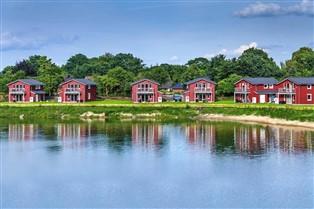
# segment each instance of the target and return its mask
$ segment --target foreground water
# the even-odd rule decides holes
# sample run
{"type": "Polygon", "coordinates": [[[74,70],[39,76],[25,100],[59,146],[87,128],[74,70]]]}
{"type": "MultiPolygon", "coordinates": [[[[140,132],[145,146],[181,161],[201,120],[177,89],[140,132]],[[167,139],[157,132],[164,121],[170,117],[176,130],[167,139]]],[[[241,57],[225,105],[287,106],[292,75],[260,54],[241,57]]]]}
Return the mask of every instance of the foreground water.
{"type": "Polygon", "coordinates": [[[283,127],[248,125],[227,122],[205,123],[173,123],[110,121],[76,122],[71,123],[39,121],[28,122],[0,121],[1,165],[2,178],[1,183],[1,207],[6,208],[52,208],[149,207],[186,208],[191,207],[260,208],[313,208],[313,158],[314,132],[301,129],[283,127]]]}

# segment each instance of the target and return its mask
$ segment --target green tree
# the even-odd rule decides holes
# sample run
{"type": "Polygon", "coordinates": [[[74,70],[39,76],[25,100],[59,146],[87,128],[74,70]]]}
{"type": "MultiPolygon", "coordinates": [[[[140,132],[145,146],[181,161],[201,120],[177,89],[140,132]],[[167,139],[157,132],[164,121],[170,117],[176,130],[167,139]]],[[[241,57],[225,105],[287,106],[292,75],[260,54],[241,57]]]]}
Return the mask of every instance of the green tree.
{"type": "Polygon", "coordinates": [[[188,81],[199,77],[203,77],[207,75],[206,74],[205,71],[201,69],[195,64],[191,64],[186,71],[181,77],[181,82],[183,82],[183,83],[188,81]]]}
{"type": "Polygon", "coordinates": [[[47,59],[46,55],[39,58],[39,64],[40,64],[38,80],[42,81],[45,85],[45,90],[50,96],[54,94],[57,90],[58,89],[58,85],[62,82],[65,75],[65,72],[59,67],[53,63],[52,63],[51,59],[47,59]]]}
{"type": "Polygon", "coordinates": [[[105,96],[109,96],[110,91],[112,93],[113,93],[115,89],[119,87],[120,82],[114,78],[111,77],[107,75],[103,75],[105,76],[99,76],[100,84],[102,87],[103,91],[103,95],[105,96]]]}
{"type": "Polygon", "coordinates": [[[233,95],[234,90],[235,86],[234,84],[242,78],[243,77],[236,74],[231,74],[226,78],[218,82],[217,91],[217,96],[229,96],[233,95]]]}
{"type": "Polygon", "coordinates": [[[135,75],[137,75],[144,67],[143,61],[139,58],[134,57],[132,54],[128,54],[120,53],[112,57],[110,57],[110,54],[103,58],[107,58],[111,69],[118,67],[120,67],[127,71],[132,73],[135,75]]]}
{"type": "Polygon", "coordinates": [[[236,73],[243,76],[254,77],[280,77],[281,75],[281,71],[272,58],[269,58],[267,53],[260,49],[252,48],[245,50],[241,56],[237,60],[239,72],[236,73]]]}
{"type": "Polygon", "coordinates": [[[130,91],[130,83],[134,80],[134,76],[132,73],[128,72],[122,68],[121,67],[117,67],[108,71],[107,76],[118,81],[119,85],[115,88],[114,87],[114,91],[110,93],[115,93],[115,95],[120,95],[125,96],[123,95],[128,95],[130,91]]]}
{"type": "Polygon", "coordinates": [[[314,53],[313,49],[305,47],[303,47],[298,50],[294,52],[293,51],[292,57],[291,59],[286,61],[285,65],[283,65],[283,71],[284,77],[294,76],[299,77],[305,76],[304,77],[310,76],[314,76],[314,53]]]}
{"type": "Polygon", "coordinates": [[[68,59],[66,64],[62,66],[62,69],[72,76],[77,78],[81,77],[85,77],[86,73],[82,67],[84,64],[88,64],[89,63],[89,59],[85,55],[81,54],[76,54],[68,59]],[[81,72],[82,71],[84,72],[81,72]]]}
{"type": "Polygon", "coordinates": [[[169,68],[170,67],[166,64],[161,64],[163,65],[159,65],[148,68],[147,70],[143,72],[142,77],[142,78],[146,78],[154,80],[160,83],[161,85],[167,83],[170,79],[169,72],[168,74],[169,68]]]}

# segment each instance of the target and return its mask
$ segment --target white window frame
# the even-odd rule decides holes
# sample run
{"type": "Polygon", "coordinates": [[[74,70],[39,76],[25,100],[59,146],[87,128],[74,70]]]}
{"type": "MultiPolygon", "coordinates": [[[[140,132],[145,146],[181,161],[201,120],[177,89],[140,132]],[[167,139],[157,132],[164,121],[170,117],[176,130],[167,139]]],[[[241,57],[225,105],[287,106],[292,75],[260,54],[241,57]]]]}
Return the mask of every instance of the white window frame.
{"type": "Polygon", "coordinates": [[[268,89],[268,84],[264,84],[264,89],[268,89]]]}
{"type": "Polygon", "coordinates": [[[88,100],[92,99],[91,98],[91,93],[88,93],[88,100]]]}
{"type": "Polygon", "coordinates": [[[307,94],[307,101],[312,101],[312,94],[307,94]]]}
{"type": "Polygon", "coordinates": [[[307,89],[312,89],[312,85],[307,85],[307,89]]]}
{"type": "Polygon", "coordinates": [[[269,86],[269,89],[273,89],[274,87],[273,83],[272,85],[271,83],[269,86]]]}

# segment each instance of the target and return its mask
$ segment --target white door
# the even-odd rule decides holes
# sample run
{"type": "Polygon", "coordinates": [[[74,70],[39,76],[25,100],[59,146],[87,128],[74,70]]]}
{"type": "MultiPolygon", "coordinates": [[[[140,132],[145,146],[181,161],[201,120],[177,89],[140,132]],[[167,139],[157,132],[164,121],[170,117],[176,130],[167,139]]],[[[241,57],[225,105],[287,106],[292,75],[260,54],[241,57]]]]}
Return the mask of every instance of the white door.
{"type": "Polygon", "coordinates": [[[162,102],[162,97],[158,97],[158,101],[159,103],[162,102]]]}
{"type": "Polygon", "coordinates": [[[185,99],[186,102],[189,102],[189,96],[186,96],[185,99]]]}
{"type": "Polygon", "coordinates": [[[61,103],[62,101],[62,97],[58,97],[58,102],[61,103]]]}
{"type": "Polygon", "coordinates": [[[265,103],[265,95],[260,95],[260,103],[265,103]]]}
{"type": "Polygon", "coordinates": [[[33,97],[30,97],[30,102],[33,102],[33,97]]]}
{"type": "Polygon", "coordinates": [[[291,95],[286,95],[286,104],[292,104],[292,99],[291,95]]]}
{"type": "Polygon", "coordinates": [[[256,97],[252,97],[252,103],[256,103],[256,97]]]}
{"type": "Polygon", "coordinates": [[[38,102],[38,94],[36,94],[35,97],[35,101],[38,102]]]}

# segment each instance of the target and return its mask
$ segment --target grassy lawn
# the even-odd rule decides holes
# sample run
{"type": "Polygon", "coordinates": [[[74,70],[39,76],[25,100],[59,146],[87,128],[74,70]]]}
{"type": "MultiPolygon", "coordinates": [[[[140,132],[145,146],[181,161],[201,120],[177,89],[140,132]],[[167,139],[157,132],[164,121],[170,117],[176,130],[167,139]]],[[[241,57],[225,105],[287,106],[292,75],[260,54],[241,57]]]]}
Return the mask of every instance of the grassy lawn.
{"type": "Polygon", "coordinates": [[[201,107],[199,108],[206,107],[224,107],[229,108],[227,107],[234,108],[232,107],[239,108],[262,108],[266,107],[277,108],[282,108],[303,109],[307,109],[314,110],[314,105],[292,105],[282,104],[264,103],[250,104],[236,103],[232,100],[222,100],[212,103],[207,103],[199,102],[195,103],[175,102],[151,103],[133,103],[129,100],[103,100],[101,101],[96,101],[84,103],[68,103],[48,102],[26,103],[18,103],[0,102],[0,106],[16,106],[20,107],[41,106],[119,106],[154,107],[179,107],[177,108],[185,107],[183,108],[190,107],[196,107],[194,108],[201,107]]]}

